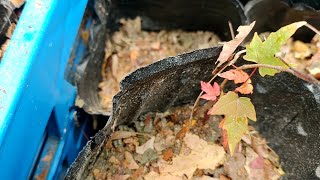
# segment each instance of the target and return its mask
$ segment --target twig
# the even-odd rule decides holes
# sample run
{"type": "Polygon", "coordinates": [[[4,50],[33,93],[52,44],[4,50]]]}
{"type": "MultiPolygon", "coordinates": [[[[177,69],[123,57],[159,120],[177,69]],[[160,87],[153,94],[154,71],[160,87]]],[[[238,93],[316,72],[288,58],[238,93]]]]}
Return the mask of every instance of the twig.
{"type": "Polygon", "coordinates": [[[232,23],[230,22],[232,21],[228,21],[229,28],[231,35],[232,39],[235,39],[235,36],[232,23]]]}
{"type": "MultiPolygon", "coordinates": [[[[227,64],[223,67],[216,73],[214,75],[209,81],[210,84],[218,75],[219,74],[224,71],[227,67],[234,64],[240,56],[241,55],[247,51],[243,50],[240,50],[242,51],[237,52],[232,60],[227,64]]],[[[203,95],[204,91],[201,91],[201,92],[198,96],[193,106],[191,112],[189,121],[190,119],[190,122],[193,118],[194,111],[196,107],[200,100],[200,97],[203,95]]],[[[213,72],[215,72],[218,67],[217,66],[213,72]]]]}
{"type": "Polygon", "coordinates": [[[316,33],[316,34],[320,35],[320,31],[310,24],[308,23],[306,23],[305,26],[316,33]]]}
{"type": "Polygon", "coordinates": [[[280,57],[276,57],[279,59],[286,65],[291,69],[297,74],[299,74],[299,77],[304,77],[304,79],[308,79],[308,82],[318,82],[318,80],[317,80],[312,77],[307,75],[300,72],[294,68],[288,63],[283,59],[280,57]]]}
{"type": "Polygon", "coordinates": [[[245,83],[251,78],[258,68],[254,68],[254,69],[250,74],[249,76],[243,84],[245,83]]]}
{"type": "Polygon", "coordinates": [[[292,69],[279,66],[275,66],[266,64],[248,64],[250,65],[245,65],[238,67],[238,70],[242,70],[256,68],[267,68],[277,70],[282,72],[286,72],[294,75],[299,78],[304,80],[310,83],[319,84],[319,81],[316,80],[299,72],[298,73],[292,69]]]}
{"type": "Polygon", "coordinates": [[[224,79],[222,83],[220,84],[220,88],[223,93],[223,90],[225,86],[229,80],[228,79],[224,79]]]}

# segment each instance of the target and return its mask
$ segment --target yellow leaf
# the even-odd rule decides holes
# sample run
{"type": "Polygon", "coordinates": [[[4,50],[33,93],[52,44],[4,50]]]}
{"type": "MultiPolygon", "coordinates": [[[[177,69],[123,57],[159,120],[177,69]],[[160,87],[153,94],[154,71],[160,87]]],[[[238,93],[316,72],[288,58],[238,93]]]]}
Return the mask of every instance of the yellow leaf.
{"type": "MultiPolygon", "coordinates": [[[[280,51],[281,46],[285,44],[290,37],[295,33],[297,29],[306,24],[305,20],[299,22],[293,23],[288,25],[281,28],[277,31],[270,34],[267,39],[263,42],[262,41],[259,37],[257,33],[255,33],[253,38],[249,45],[247,45],[246,50],[246,54],[243,58],[248,61],[255,62],[261,64],[265,64],[284,67],[287,67],[281,60],[275,57],[275,54],[280,51]]],[[[269,75],[272,76],[279,71],[277,71],[277,70],[265,68],[259,68],[259,72],[261,76],[269,75]]]]}
{"type": "Polygon", "coordinates": [[[237,94],[233,92],[228,92],[228,93],[220,97],[220,98],[217,103],[213,106],[211,110],[209,111],[211,115],[225,115],[234,118],[244,118],[246,117],[254,121],[256,121],[256,113],[253,104],[252,104],[250,99],[245,97],[241,97],[239,98],[237,94]]]}
{"type": "Polygon", "coordinates": [[[160,176],[165,176],[169,175],[181,177],[182,178],[185,174],[190,180],[194,173],[197,168],[202,169],[209,169],[213,170],[224,162],[225,156],[225,150],[221,146],[214,144],[209,144],[198,136],[187,132],[183,140],[187,147],[191,149],[191,151],[188,155],[182,154],[175,156],[172,160],[172,164],[167,164],[159,165],[160,176]]]}
{"type": "Polygon", "coordinates": [[[248,130],[248,120],[246,117],[234,118],[226,115],[225,120],[223,125],[223,129],[227,131],[227,134],[228,144],[231,155],[233,155],[234,152],[237,145],[248,130]]]}

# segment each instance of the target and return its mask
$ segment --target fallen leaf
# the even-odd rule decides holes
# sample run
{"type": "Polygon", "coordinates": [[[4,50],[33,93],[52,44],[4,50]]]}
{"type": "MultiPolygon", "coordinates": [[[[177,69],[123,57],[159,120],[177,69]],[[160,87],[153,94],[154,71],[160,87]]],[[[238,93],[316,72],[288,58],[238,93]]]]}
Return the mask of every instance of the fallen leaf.
{"type": "MultiPolygon", "coordinates": [[[[243,58],[248,61],[255,62],[261,64],[265,64],[284,67],[284,68],[288,68],[281,60],[275,57],[275,54],[279,52],[282,45],[284,45],[289,38],[296,32],[296,30],[306,24],[305,20],[298,22],[288,25],[281,28],[277,31],[270,34],[267,39],[263,42],[262,41],[259,37],[257,33],[255,33],[253,38],[249,45],[247,45],[246,50],[246,54],[243,58]]],[[[265,68],[259,68],[259,72],[261,76],[269,75],[272,76],[278,72],[277,70],[265,68]]]]}
{"type": "Polygon", "coordinates": [[[170,129],[170,134],[164,135],[163,134],[159,134],[157,135],[155,140],[154,147],[157,151],[162,151],[167,148],[173,145],[174,145],[175,136],[174,135],[172,131],[170,129]]]}
{"type": "Polygon", "coordinates": [[[212,115],[224,115],[235,118],[246,117],[254,121],[256,121],[256,114],[255,109],[249,98],[243,97],[239,98],[237,94],[233,92],[229,91],[228,93],[220,97],[218,101],[212,108],[208,113],[212,115]]]}
{"type": "Polygon", "coordinates": [[[223,46],[223,48],[217,60],[217,62],[219,62],[217,66],[218,67],[227,62],[229,58],[233,53],[236,49],[242,42],[247,36],[255,25],[255,21],[249,25],[239,26],[237,30],[238,32],[238,33],[234,39],[225,43],[223,46]]]}
{"type": "Polygon", "coordinates": [[[204,175],[200,177],[194,177],[193,180],[221,180],[221,179],[208,176],[204,175]]]}
{"type": "Polygon", "coordinates": [[[201,81],[201,90],[205,92],[207,94],[202,95],[201,97],[202,99],[211,100],[213,101],[216,100],[217,96],[221,95],[220,94],[220,89],[219,85],[215,82],[214,82],[213,86],[209,83],[208,83],[201,81]]]}
{"type": "Polygon", "coordinates": [[[125,151],[125,164],[124,162],[125,167],[132,170],[133,169],[138,169],[139,167],[139,166],[134,159],[131,154],[132,153],[130,153],[127,151],[125,151]]]}
{"type": "Polygon", "coordinates": [[[253,160],[250,164],[250,168],[257,169],[262,169],[264,166],[264,158],[260,156],[257,157],[257,158],[253,160]]]}
{"type": "Polygon", "coordinates": [[[15,8],[19,8],[24,4],[26,0],[10,0],[10,1],[14,6],[15,8]]]}
{"type": "Polygon", "coordinates": [[[163,157],[162,158],[166,161],[170,160],[173,156],[174,154],[172,148],[168,148],[170,149],[166,149],[163,153],[163,157]]]}
{"type": "Polygon", "coordinates": [[[106,179],[106,173],[104,173],[104,172],[100,170],[95,168],[96,169],[93,169],[92,173],[95,179],[106,179]]]}
{"type": "Polygon", "coordinates": [[[131,178],[134,180],[136,180],[144,174],[144,167],[141,167],[135,171],[130,177],[131,178]]]}
{"type": "Polygon", "coordinates": [[[181,177],[168,174],[159,174],[153,171],[152,171],[147,174],[143,176],[145,180],[181,180],[181,177]]]}
{"type": "MultiPolygon", "coordinates": [[[[131,175],[126,175],[116,174],[114,176],[113,174],[113,179],[122,180],[126,180],[131,177],[129,176],[131,175]]],[[[103,179],[105,179],[104,177],[103,179]]]]}
{"type": "Polygon", "coordinates": [[[158,153],[154,150],[149,148],[149,149],[146,150],[142,156],[140,163],[143,164],[149,163],[153,161],[158,159],[159,158],[158,153]]]}
{"type": "MultiPolygon", "coordinates": [[[[248,174],[248,179],[266,179],[275,180],[280,179],[280,178],[283,174],[282,175],[283,171],[280,169],[278,169],[274,166],[273,166],[269,160],[265,160],[263,161],[263,165],[261,164],[258,165],[263,168],[252,168],[252,163],[257,160],[258,157],[259,159],[259,156],[250,146],[246,147],[246,155],[245,153],[246,159],[246,163],[245,168],[248,174]]],[[[258,160],[261,161],[258,163],[262,163],[262,161],[258,160]]]]}
{"type": "Polygon", "coordinates": [[[236,91],[240,92],[242,94],[252,94],[253,92],[253,87],[251,83],[250,84],[251,80],[249,79],[248,81],[244,83],[239,87],[236,88],[236,91]]]}
{"type": "Polygon", "coordinates": [[[223,175],[220,175],[219,180],[231,180],[231,179],[223,175]]]}
{"type": "Polygon", "coordinates": [[[160,42],[157,41],[157,42],[150,43],[152,44],[150,45],[153,50],[159,50],[160,48],[160,42]]]}
{"type": "Polygon", "coordinates": [[[134,66],[138,66],[137,60],[139,55],[139,52],[136,50],[134,50],[130,52],[130,59],[132,63],[134,66]]]}
{"type": "Polygon", "coordinates": [[[154,144],[155,138],[153,135],[146,143],[140,146],[136,147],[136,153],[140,154],[144,154],[145,151],[149,149],[153,149],[152,150],[154,149],[154,144]]]}
{"type": "Polygon", "coordinates": [[[126,144],[131,144],[135,146],[135,147],[139,146],[139,142],[137,141],[140,140],[136,137],[128,137],[130,138],[126,138],[122,141],[126,144]]]}
{"type": "Polygon", "coordinates": [[[218,165],[222,164],[225,158],[225,151],[221,146],[214,144],[213,145],[209,144],[198,136],[191,133],[187,133],[183,140],[187,147],[191,149],[190,154],[186,155],[178,155],[172,158],[172,164],[161,166],[159,166],[160,174],[168,174],[181,177],[185,175],[190,179],[197,168],[202,169],[215,169],[218,165]]]}
{"type": "Polygon", "coordinates": [[[175,139],[180,139],[185,136],[185,135],[188,131],[189,130],[188,126],[186,126],[182,127],[182,128],[176,135],[175,139]]]}
{"type": "Polygon", "coordinates": [[[116,131],[112,133],[110,139],[110,140],[114,140],[128,138],[134,136],[135,136],[139,133],[136,132],[124,131],[116,131]]]}
{"type": "Polygon", "coordinates": [[[108,161],[113,164],[120,165],[120,161],[114,156],[111,156],[108,161]]]}
{"type": "Polygon", "coordinates": [[[241,179],[247,179],[248,175],[246,169],[244,168],[246,161],[246,159],[243,153],[236,153],[232,156],[227,158],[226,162],[224,164],[224,169],[226,173],[228,176],[229,177],[234,180],[241,179]]]}
{"type": "Polygon", "coordinates": [[[237,70],[234,69],[227,71],[220,74],[219,75],[220,77],[230,80],[234,80],[234,82],[235,84],[242,83],[248,80],[249,79],[249,75],[245,72],[241,70],[237,70]]]}

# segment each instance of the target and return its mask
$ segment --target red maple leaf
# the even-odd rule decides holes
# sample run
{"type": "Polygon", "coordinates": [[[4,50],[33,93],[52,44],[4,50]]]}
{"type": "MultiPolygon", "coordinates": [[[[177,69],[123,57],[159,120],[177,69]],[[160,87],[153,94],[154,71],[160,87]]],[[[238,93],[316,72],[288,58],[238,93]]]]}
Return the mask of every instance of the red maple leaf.
{"type": "Polygon", "coordinates": [[[215,81],[213,85],[213,86],[209,83],[208,83],[201,81],[201,90],[205,92],[207,94],[202,95],[200,98],[208,100],[212,100],[212,101],[216,100],[217,96],[221,95],[220,94],[220,87],[215,81]]]}

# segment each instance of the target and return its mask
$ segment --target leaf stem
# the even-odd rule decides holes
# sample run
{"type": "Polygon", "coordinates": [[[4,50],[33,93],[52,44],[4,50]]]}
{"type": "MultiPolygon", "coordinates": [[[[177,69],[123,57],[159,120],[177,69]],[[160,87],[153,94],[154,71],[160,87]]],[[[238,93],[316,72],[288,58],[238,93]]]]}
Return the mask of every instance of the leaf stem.
{"type": "MultiPolygon", "coordinates": [[[[238,60],[240,56],[246,52],[246,50],[242,50],[238,52],[237,52],[232,60],[227,64],[223,67],[216,73],[214,75],[209,81],[210,84],[218,75],[219,74],[225,70],[228,66],[232,65],[238,60]]],[[[201,91],[196,100],[192,108],[189,120],[190,120],[190,122],[192,121],[195,109],[200,100],[200,97],[203,95],[204,91],[201,91]]],[[[217,66],[213,72],[215,72],[218,67],[217,66]]]]}
{"type": "Polygon", "coordinates": [[[231,21],[228,21],[229,28],[231,35],[232,39],[235,39],[235,34],[233,29],[233,25],[232,25],[231,21]]]}
{"type": "Polygon", "coordinates": [[[305,26],[316,33],[316,34],[320,35],[320,31],[316,28],[310,24],[308,23],[306,23],[305,26]]]}
{"type": "Polygon", "coordinates": [[[238,70],[242,70],[256,68],[267,68],[277,70],[282,72],[286,72],[294,75],[299,78],[304,80],[310,83],[317,84],[319,84],[319,81],[318,81],[307,75],[306,75],[294,70],[280,66],[276,66],[265,64],[249,64],[247,65],[243,65],[239,67],[238,66],[238,70]]]}

